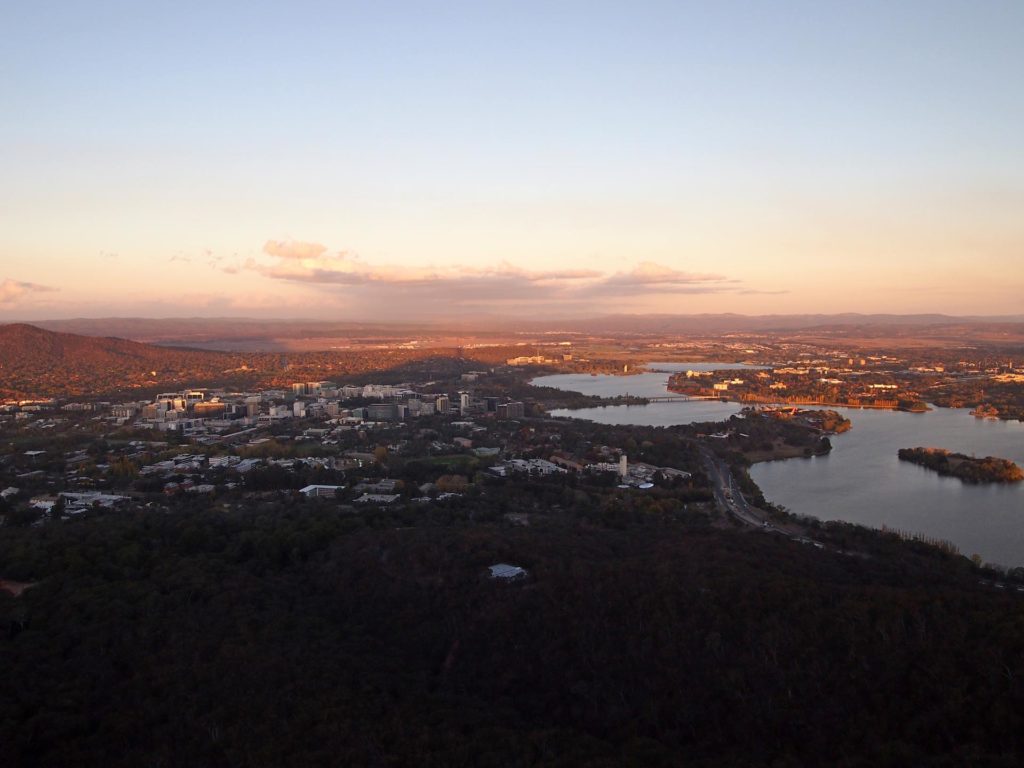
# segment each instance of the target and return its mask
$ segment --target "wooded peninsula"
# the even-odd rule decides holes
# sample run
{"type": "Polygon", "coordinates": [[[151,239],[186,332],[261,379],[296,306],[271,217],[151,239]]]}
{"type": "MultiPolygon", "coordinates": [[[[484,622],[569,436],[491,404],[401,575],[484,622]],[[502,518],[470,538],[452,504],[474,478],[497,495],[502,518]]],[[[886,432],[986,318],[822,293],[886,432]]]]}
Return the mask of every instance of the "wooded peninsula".
{"type": "Polygon", "coordinates": [[[1006,483],[1024,481],[1024,471],[1012,461],[994,457],[977,458],[937,448],[917,447],[901,449],[897,453],[900,460],[914,463],[937,472],[941,475],[957,477],[964,482],[976,484],[987,483],[1006,483]]]}

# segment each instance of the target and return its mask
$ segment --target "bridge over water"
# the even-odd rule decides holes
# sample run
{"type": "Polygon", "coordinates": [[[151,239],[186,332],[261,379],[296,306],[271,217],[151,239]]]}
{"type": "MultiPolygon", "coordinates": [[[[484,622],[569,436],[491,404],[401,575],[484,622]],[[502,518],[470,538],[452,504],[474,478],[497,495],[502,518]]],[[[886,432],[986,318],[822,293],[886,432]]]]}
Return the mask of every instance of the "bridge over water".
{"type": "Polygon", "coordinates": [[[674,395],[656,396],[644,398],[650,403],[675,402],[685,402],[699,400],[720,400],[720,396],[706,395],[694,395],[672,394],[674,395]]]}

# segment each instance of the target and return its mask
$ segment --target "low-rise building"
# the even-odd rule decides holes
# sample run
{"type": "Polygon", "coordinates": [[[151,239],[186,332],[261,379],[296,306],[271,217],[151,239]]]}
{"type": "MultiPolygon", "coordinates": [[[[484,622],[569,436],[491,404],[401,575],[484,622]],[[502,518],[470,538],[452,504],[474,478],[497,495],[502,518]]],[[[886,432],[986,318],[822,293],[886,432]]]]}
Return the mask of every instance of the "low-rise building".
{"type": "Polygon", "coordinates": [[[300,489],[300,493],[309,498],[324,498],[322,497],[332,498],[336,496],[340,490],[343,490],[345,486],[339,485],[334,485],[312,484],[300,489]]]}
{"type": "Polygon", "coordinates": [[[506,563],[500,563],[490,566],[489,569],[491,578],[508,581],[523,579],[527,577],[528,573],[524,568],[506,563]]]}

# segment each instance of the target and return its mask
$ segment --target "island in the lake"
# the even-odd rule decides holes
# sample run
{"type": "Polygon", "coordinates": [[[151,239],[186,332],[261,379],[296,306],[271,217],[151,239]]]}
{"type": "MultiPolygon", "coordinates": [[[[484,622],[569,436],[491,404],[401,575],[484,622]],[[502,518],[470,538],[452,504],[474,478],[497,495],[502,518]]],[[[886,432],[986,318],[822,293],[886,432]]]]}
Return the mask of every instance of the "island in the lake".
{"type": "Polygon", "coordinates": [[[937,448],[923,447],[899,449],[898,459],[914,463],[937,472],[941,475],[956,477],[965,482],[976,484],[987,483],[1009,483],[1024,480],[1024,471],[1012,461],[994,457],[977,458],[937,448]]]}

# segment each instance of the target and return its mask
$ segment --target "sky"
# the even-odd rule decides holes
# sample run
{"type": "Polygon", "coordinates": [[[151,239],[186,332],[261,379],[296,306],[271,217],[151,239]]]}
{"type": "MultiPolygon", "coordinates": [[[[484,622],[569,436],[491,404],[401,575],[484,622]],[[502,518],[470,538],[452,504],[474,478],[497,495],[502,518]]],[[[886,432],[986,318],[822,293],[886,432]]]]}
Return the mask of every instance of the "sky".
{"type": "Polygon", "coordinates": [[[480,314],[531,317],[634,313],[938,312],[987,315],[1024,314],[1024,5],[1020,0],[809,2],[558,2],[326,2],[135,2],[7,0],[0,16],[0,318],[231,316],[395,320],[480,314]]]}

